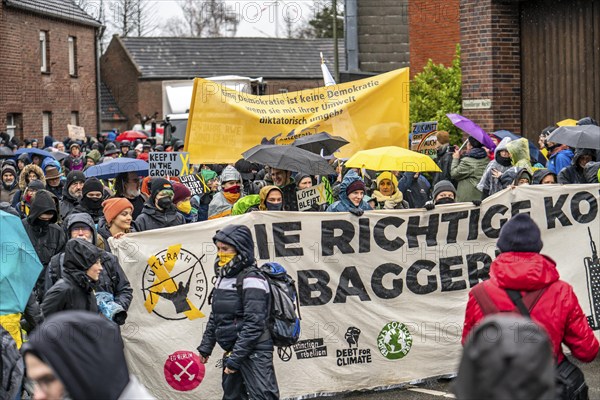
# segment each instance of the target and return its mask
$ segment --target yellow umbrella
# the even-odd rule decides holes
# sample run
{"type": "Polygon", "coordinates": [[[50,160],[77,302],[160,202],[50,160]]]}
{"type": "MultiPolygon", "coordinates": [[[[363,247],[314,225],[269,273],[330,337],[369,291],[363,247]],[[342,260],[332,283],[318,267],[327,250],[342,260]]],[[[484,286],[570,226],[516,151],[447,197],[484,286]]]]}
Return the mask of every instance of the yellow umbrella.
{"type": "Polygon", "coordinates": [[[363,168],[378,171],[426,172],[442,172],[437,164],[428,156],[423,154],[399,147],[390,146],[360,151],[354,154],[344,165],[351,168],[363,168]]]}
{"type": "Polygon", "coordinates": [[[572,119],[566,119],[556,123],[559,127],[564,126],[576,126],[577,122],[576,120],[572,119]]]}

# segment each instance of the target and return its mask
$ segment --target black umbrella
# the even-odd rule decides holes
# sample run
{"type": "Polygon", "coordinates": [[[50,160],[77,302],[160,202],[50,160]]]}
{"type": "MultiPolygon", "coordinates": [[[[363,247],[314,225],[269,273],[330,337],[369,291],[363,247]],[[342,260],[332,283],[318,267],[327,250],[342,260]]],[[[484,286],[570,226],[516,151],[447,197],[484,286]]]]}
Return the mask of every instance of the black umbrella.
{"type": "Polygon", "coordinates": [[[324,155],[330,155],[343,146],[349,143],[347,140],[339,136],[333,136],[326,132],[320,132],[320,133],[299,138],[294,141],[292,145],[298,147],[316,154],[321,154],[322,150],[324,155]]]}
{"type": "Polygon", "coordinates": [[[0,146],[0,158],[3,158],[12,157],[14,153],[13,152],[11,149],[5,146],[0,146]]]}
{"type": "Polygon", "coordinates": [[[553,131],[551,135],[547,139],[548,142],[560,143],[575,148],[600,149],[600,127],[595,125],[584,125],[582,126],[562,126],[553,131]]]}
{"type": "Polygon", "coordinates": [[[324,175],[335,174],[335,172],[326,160],[318,155],[294,146],[278,145],[258,145],[243,153],[244,159],[253,162],[270,166],[274,168],[304,173],[312,175],[324,175]]]}

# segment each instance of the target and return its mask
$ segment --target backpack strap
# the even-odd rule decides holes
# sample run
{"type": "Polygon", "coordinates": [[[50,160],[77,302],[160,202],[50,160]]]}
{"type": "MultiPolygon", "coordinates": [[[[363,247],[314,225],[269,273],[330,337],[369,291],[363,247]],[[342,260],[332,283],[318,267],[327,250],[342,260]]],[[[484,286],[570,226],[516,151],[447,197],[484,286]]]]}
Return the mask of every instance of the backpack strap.
{"type": "Polygon", "coordinates": [[[473,296],[479,305],[484,316],[491,314],[495,314],[499,312],[498,308],[489,295],[485,288],[482,282],[472,288],[471,292],[473,296]]]}
{"type": "Polygon", "coordinates": [[[511,300],[519,310],[520,314],[524,316],[530,318],[530,313],[533,309],[544,292],[546,288],[542,288],[535,291],[527,292],[523,297],[520,292],[521,291],[505,289],[511,300]]]}

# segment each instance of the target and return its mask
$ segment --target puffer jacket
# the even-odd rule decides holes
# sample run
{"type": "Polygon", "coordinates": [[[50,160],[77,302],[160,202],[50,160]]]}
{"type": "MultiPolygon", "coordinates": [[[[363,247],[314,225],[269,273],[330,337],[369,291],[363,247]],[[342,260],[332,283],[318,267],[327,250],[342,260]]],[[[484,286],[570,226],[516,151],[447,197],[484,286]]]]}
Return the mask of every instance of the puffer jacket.
{"type": "Polygon", "coordinates": [[[328,207],[326,211],[329,212],[347,212],[358,209],[365,210],[372,210],[371,206],[363,199],[357,208],[349,199],[346,193],[348,186],[354,182],[361,179],[357,173],[353,170],[349,170],[344,177],[341,184],[339,186],[339,200],[335,202],[328,207]]]}
{"type": "MultiPolygon", "coordinates": [[[[505,291],[507,289],[517,290],[523,293],[545,288],[545,290],[531,311],[531,318],[545,328],[551,340],[556,361],[560,363],[564,357],[561,346],[563,342],[571,351],[573,356],[584,362],[591,362],[596,356],[599,349],[599,343],[589,325],[571,285],[561,280],[554,261],[548,257],[537,253],[526,253],[509,252],[500,254],[492,263],[490,269],[490,279],[481,283],[497,307],[502,312],[518,312],[515,306],[505,291]]],[[[483,312],[472,293],[470,292],[466,310],[462,339],[463,345],[470,332],[477,323],[484,318],[483,312]]]]}
{"type": "Polygon", "coordinates": [[[268,329],[267,322],[270,298],[268,283],[260,274],[252,272],[245,272],[240,295],[236,286],[238,275],[245,269],[255,267],[256,263],[254,256],[254,245],[250,231],[247,227],[239,225],[229,225],[217,232],[213,240],[229,244],[236,248],[237,254],[235,258],[223,267],[219,267],[215,261],[218,278],[213,292],[212,309],[203,338],[198,350],[205,357],[210,355],[217,343],[226,351],[231,353],[226,362],[226,366],[238,371],[242,362],[256,350],[273,350],[273,345],[268,329]]]}
{"type": "Polygon", "coordinates": [[[481,179],[489,163],[489,159],[484,149],[478,148],[474,148],[461,159],[453,159],[452,163],[451,174],[452,179],[458,182],[457,187],[456,202],[470,202],[474,200],[480,200],[483,193],[476,188],[481,179]]]}
{"type": "Polygon", "coordinates": [[[173,206],[164,212],[157,209],[154,205],[150,203],[151,199],[149,199],[144,206],[142,212],[135,221],[136,232],[140,232],[186,224],[183,216],[177,212],[177,209],[173,206]]]}

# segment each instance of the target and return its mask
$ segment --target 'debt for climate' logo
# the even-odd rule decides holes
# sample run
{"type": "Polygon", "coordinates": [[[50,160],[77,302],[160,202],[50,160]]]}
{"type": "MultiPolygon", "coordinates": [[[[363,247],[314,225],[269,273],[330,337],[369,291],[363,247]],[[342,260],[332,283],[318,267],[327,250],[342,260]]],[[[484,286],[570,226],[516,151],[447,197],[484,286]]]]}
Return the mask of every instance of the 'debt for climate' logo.
{"type": "Polygon", "coordinates": [[[181,248],[181,245],[174,245],[150,257],[142,278],[142,289],[145,301],[144,305],[147,311],[167,320],[180,320],[187,319],[192,320],[206,316],[200,311],[207,297],[208,283],[202,262],[203,256],[199,258],[189,251],[181,248]]]}
{"type": "Polygon", "coordinates": [[[386,324],[380,332],[377,338],[377,345],[382,355],[388,359],[395,360],[405,357],[409,352],[412,346],[413,339],[409,331],[403,323],[393,321],[386,324]]]}

